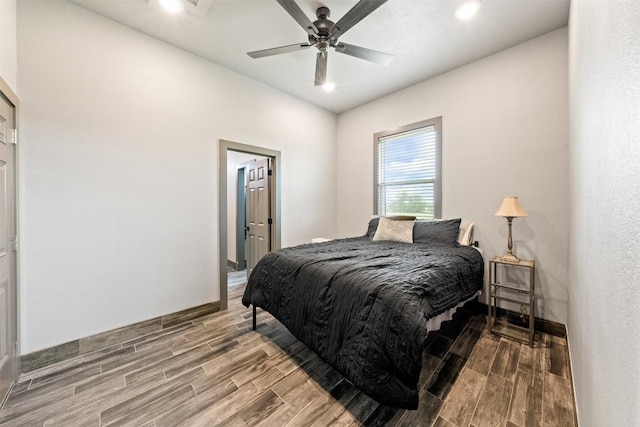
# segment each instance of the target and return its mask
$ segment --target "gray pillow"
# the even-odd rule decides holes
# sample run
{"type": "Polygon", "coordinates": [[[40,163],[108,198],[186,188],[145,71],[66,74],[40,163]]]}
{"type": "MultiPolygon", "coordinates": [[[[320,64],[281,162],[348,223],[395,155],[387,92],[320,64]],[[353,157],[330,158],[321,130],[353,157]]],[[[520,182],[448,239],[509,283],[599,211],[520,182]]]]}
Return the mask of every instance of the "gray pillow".
{"type": "Polygon", "coordinates": [[[457,218],[458,219],[440,220],[414,221],[413,238],[414,243],[423,243],[436,246],[456,246],[458,243],[459,230],[461,219],[457,218]]]}
{"type": "Polygon", "coordinates": [[[379,221],[379,217],[375,217],[377,218],[372,218],[369,222],[367,231],[365,235],[367,237],[371,239],[373,238],[377,229],[379,221]]]}

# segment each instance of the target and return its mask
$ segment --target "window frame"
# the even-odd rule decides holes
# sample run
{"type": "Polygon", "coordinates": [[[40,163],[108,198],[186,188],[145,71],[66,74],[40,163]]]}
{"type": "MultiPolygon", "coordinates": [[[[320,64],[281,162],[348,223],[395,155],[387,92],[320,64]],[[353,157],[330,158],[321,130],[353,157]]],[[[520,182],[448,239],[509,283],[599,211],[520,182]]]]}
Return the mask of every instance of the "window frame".
{"type": "Polygon", "coordinates": [[[378,170],[379,152],[378,148],[380,139],[398,134],[417,130],[425,127],[434,126],[435,132],[436,157],[434,187],[434,218],[442,218],[442,116],[437,117],[406,125],[394,129],[375,133],[373,138],[374,148],[374,175],[373,186],[374,194],[373,209],[374,215],[382,215],[378,210],[379,204],[379,191],[378,170]]]}

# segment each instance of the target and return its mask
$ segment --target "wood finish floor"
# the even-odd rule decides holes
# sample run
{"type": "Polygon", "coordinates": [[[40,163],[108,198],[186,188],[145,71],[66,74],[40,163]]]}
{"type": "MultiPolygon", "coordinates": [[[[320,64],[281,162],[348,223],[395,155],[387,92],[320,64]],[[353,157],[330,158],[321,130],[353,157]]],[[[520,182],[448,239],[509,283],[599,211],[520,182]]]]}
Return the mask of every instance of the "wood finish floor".
{"type": "Polygon", "coordinates": [[[251,311],[240,304],[244,272],[230,273],[229,310],[208,315],[98,351],[25,374],[14,387],[0,413],[0,426],[142,426],[146,427],[183,426],[356,426],[504,426],[575,426],[575,421],[568,353],[565,339],[537,333],[535,349],[493,336],[485,331],[486,317],[462,310],[439,331],[429,335],[429,345],[425,351],[420,386],[420,407],[416,411],[399,410],[383,406],[363,394],[298,341],[268,313],[258,310],[258,332],[251,331],[251,311]]]}

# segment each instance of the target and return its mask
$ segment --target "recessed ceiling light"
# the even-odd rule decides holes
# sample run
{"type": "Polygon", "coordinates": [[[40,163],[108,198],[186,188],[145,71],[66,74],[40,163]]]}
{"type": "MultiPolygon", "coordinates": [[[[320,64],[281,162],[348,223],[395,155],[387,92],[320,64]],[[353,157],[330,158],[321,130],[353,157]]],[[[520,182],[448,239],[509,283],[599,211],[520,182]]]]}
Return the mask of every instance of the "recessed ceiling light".
{"type": "Polygon", "coordinates": [[[455,14],[458,19],[465,20],[469,19],[475,15],[478,11],[481,5],[479,0],[468,0],[459,6],[455,13],[455,14]]]}
{"type": "Polygon", "coordinates": [[[322,86],[325,91],[330,92],[334,90],[336,85],[332,82],[325,82],[322,86]]]}
{"type": "Polygon", "coordinates": [[[184,11],[184,4],[182,0],[159,0],[159,2],[165,11],[169,12],[170,13],[176,14],[180,13],[184,11]]]}

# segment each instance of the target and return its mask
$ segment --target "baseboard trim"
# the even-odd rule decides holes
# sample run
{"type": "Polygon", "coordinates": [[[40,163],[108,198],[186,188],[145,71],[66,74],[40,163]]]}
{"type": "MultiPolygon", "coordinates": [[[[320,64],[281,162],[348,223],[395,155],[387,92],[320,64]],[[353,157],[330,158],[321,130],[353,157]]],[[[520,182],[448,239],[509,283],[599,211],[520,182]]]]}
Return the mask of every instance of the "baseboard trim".
{"type": "Polygon", "coordinates": [[[128,341],[135,339],[141,336],[161,332],[197,318],[220,311],[220,300],[209,303],[190,308],[129,325],[90,336],[68,342],[21,356],[21,373],[25,373],[76,357],[107,348],[121,346],[128,341]]]}
{"type": "Polygon", "coordinates": [[[576,389],[575,378],[573,374],[573,367],[572,360],[573,360],[571,348],[570,335],[567,329],[567,347],[569,355],[569,365],[570,369],[569,370],[571,379],[573,395],[573,401],[575,410],[574,411],[574,417],[575,425],[579,427],[579,419],[580,419],[578,411],[578,405],[576,389]]]}
{"type": "MultiPolygon", "coordinates": [[[[534,327],[536,331],[563,338],[567,338],[566,326],[564,324],[537,317],[534,317],[534,327]]],[[[506,316],[509,320],[510,323],[522,325],[518,319],[520,318],[520,313],[502,308],[498,308],[497,311],[500,316],[506,316]]],[[[474,302],[471,307],[481,313],[488,314],[488,305],[481,302],[474,302]]]]}

